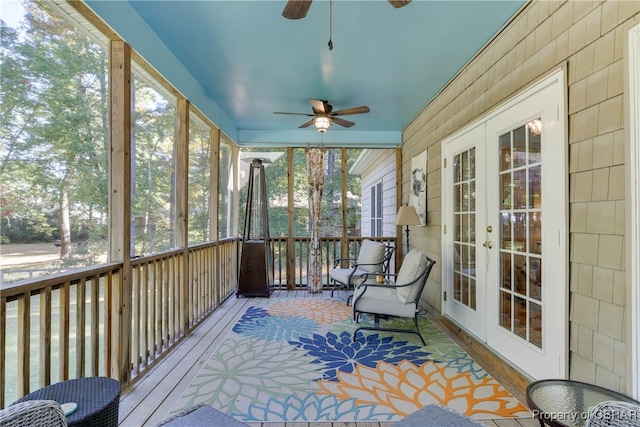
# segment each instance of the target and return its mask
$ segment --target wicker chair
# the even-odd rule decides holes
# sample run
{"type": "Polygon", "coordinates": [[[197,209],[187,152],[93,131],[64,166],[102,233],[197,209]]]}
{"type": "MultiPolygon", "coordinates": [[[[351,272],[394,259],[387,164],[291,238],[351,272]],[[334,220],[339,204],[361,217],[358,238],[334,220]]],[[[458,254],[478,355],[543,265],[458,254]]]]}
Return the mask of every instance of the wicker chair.
{"type": "Polygon", "coordinates": [[[593,407],[590,411],[585,425],[588,427],[623,427],[640,426],[640,405],[632,403],[619,401],[604,401],[593,407]]]}
{"type": "Polygon", "coordinates": [[[0,410],[0,426],[5,427],[65,427],[68,425],[64,414],[58,402],[47,400],[29,400],[31,401],[20,402],[0,410]]]}

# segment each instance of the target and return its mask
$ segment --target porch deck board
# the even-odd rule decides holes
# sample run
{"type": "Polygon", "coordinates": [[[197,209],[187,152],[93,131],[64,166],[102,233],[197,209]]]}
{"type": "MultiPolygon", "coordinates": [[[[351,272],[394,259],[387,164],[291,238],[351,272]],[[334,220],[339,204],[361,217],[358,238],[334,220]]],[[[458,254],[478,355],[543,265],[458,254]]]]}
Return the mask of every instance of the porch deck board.
{"type": "MultiPolygon", "coordinates": [[[[174,404],[186,389],[244,311],[245,307],[251,302],[251,298],[238,298],[231,296],[208,318],[204,321],[187,337],[177,344],[176,348],[122,392],[119,410],[119,425],[125,427],[154,426],[167,417],[174,404]]],[[[388,422],[334,423],[312,423],[289,422],[285,423],[248,423],[253,427],[269,426],[273,427],[387,427],[393,424],[388,422]]],[[[501,419],[484,421],[489,427],[534,427],[539,424],[533,419],[501,419]]],[[[308,298],[313,297],[322,298],[331,296],[329,291],[314,294],[302,291],[275,291],[270,298],[308,298]]],[[[333,297],[346,299],[344,292],[340,291],[333,297]]],[[[500,378],[502,384],[505,379],[500,378]]],[[[510,391],[514,387],[507,387],[510,391]]]]}

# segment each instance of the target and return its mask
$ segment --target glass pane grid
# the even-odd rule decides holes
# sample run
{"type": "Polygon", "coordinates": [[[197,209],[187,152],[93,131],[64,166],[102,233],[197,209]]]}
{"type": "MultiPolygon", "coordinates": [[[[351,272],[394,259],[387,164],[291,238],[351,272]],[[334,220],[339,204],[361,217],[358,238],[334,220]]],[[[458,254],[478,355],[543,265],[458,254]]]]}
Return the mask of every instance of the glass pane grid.
{"type": "Polygon", "coordinates": [[[475,244],[475,210],[476,206],[475,199],[475,150],[473,148],[455,156],[453,160],[454,174],[453,190],[454,194],[454,250],[455,254],[454,267],[454,299],[472,309],[476,309],[475,262],[476,249],[475,244]]]}
{"type": "Polygon", "coordinates": [[[533,135],[532,130],[526,125],[500,136],[499,141],[500,169],[499,178],[502,191],[500,205],[500,294],[501,326],[538,347],[542,347],[542,295],[541,270],[542,266],[541,215],[541,153],[540,135],[533,135]]]}

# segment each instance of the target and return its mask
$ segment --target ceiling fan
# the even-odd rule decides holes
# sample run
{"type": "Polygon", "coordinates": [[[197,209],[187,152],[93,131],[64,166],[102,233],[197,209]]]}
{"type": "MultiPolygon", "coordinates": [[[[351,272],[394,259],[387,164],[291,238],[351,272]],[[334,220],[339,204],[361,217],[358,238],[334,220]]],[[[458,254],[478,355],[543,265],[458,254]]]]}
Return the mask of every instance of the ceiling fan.
{"type": "Polygon", "coordinates": [[[278,112],[274,112],[274,114],[300,115],[305,116],[312,117],[314,118],[298,127],[301,128],[306,128],[313,124],[319,132],[323,133],[334,123],[347,128],[354,126],[356,123],[337,117],[338,116],[349,115],[366,113],[370,112],[370,108],[366,106],[361,106],[335,111],[333,111],[333,106],[326,100],[309,99],[314,114],[304,113],[278,112]]]}
{"type": "MultiPolygon", "coordinates": [[[[285,6],[285,7],[281,15],[288,19],[300,19],[305,17],[310,7],[312,0],[289,0],[285,6]]],[[[387,0],[394,8],[399,8],[404,6],[408,4],[412,0],[387,0]]]]}

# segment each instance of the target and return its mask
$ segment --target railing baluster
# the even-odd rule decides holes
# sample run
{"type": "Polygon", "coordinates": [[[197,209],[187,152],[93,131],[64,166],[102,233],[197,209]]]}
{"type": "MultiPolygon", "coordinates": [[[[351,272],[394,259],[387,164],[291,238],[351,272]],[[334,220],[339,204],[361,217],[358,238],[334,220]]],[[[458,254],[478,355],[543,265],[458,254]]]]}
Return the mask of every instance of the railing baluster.
{"type": "Polygon", "coordinates": [[[149,309],[148,311],[150,297],[148,284],[150,279],[150,269],[151,263],[146,262],[140,265],[143,273],[141,285],[141,320],[142,336],[140,350],[142,354],[142,361],[145,367],[149,365],[149,309]]]}
{"type": "Polygon", "coordinates": [[[40,310],[39,315],[40,319],[40,331],[39,350],[40,354],[39,365],[39,382],[40,388],[51,384],[51,320],[52,313],[51,288],[47,287],[40,292],[40,310]]]}
{"type": "Polygon", "coordinates": [[[17,391],[18,397],[28,394],[30,390],[29,386],[30,374],[30,323],[30,310],[31,296],[29,291],[17,297],[18,306],[17,326],[18,340],[18,349],[17,368],[18,372],[17,379],[17,391]]]}
{"type": "Polygon", "coordinates": [[[138,267],[132,267],[132,284],[131,288],[132,294],[132,330],[131,345],[132,367],[133,375],[138,375],[140,371],[141,358],[140,347],[140,321],[141,317],[140,313],[141,299],[141,269],[139,265],[138,267]]]}
{"type": "Polygon", "coordinates": [[[59,380],[61,381],[69,379],[69,366],[70,362],[69,355],[70,345],[69,347],[70,327],[70,282],[66,282],[60,286],[60,310],[59,329],[60,345],[59,368],[59,380]]]}
{"type": "Polygon", "coordinates": [[[6,348],[7,316],[6,304],[7,304],[6,298],[0,298],[0,347],[3,351],[0,354],[0,407],[5,408],[6,381],[6,351],[4,351],[6,348]]]}
{"type": "MultiPolygon", "coordinates": [[[[76,378],[80,378],[85,376],[85,363],[86,359],[85,340],[86,307],[86,278],[81,278],[76,287],[76,378]]],[[[41,335],[42,333],[42,325],[41,327],[41,335]]]]}
{"type": "MultiPolygon", "coordinates": [[[[112,343],[112,327],[113,323],[112,319],[113,313],[112,307],[113,295],[112,296],[113,280],[114,275],[112,272],[108,272],[103,279],[103,287],[104,309],[103,317],[104,321],[103,359],[104,361],[103,372],[107,375],[111,375],[112,351],[113,348],[112,343]]],[[[122,276],[119,271],[115,276],[119,278],[122,276]]]]}
{"type": "Polygon", "coordinates": [[[91,280],[90,310],[91,314],[91,323],[90,328],[91,332],[90,343],[91,350],[90,359],[90,376],[99,376],[100,346],[99,334],[100,324],[100,320],[99,315],[100,311],[99,290],[99,276],[93,276],[91,280]]]}

